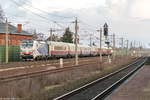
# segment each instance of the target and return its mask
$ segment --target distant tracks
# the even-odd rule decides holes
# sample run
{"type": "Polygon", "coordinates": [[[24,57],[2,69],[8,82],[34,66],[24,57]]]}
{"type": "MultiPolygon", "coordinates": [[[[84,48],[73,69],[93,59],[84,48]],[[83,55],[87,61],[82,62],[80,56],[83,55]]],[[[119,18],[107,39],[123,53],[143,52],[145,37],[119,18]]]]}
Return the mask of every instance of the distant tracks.
{"type": "Polygon", "coordinates": [[[111,92],[123,82],[135,72],[142,67],[147,59],[148,58],[144,57],[139,59],[133,63],[110,74],[104,77],[98,79],[92,82],[81,87],[76,89],[61,96],[54,99],[52,100],[103,100],[105,97],[106,96],[111,92]]]}
{"type": "MultiPolygon", "coordinates": [[[[7,64],[2,64],[3,67],[0,67],[0,72],[14,70],[18,70],[28,68],[39,67],[54,66],[58,67],[59,65],[59,60],[49,60],[47,61],[36,61],[22,62],[14,62],[7,64]],[[16,66],[18,67],[13,67],[16,66]],[[7,67],[8,66],[10,67],[7,67]]],[[[85,58],[80,58],[79,63],[82,62],[87,62],[93,59],[97,59],[99,57],[89,57],[85,58]]],[[[64,65],[71,63],[75,62],[74,61],[74,59],[72,58],[70,59],[64,59],[64,65]]]]}
{"type": "MultiPolygon", "coordinates": [[[[6,69],[11,68],[9,69],[14,68],[16,68],[30,66],[38,66],[44,64],[52,64],[59,63],[59,59],[52,59],[50,60],[36,61],[25,61],[15,62],[11,62],[7,64],[3,63],[4,64],[0,64],[0,69],[6,69]]],[[[83,61],[82,60],[99,58],[97,57],[86,57],[84,58],[79,58],[79,60],[83,61]]],[[[69,61],[74,61],[74,58],[64,58],[64,62],[69,62],[67,61],[71,62],[69,61]]]]}
{"type": "MultiPolygon", "coordinates": [[[[82,65],[74,66],[67,67],[61,68],[52,69],[46,70],[42,70],[40,71],[27,73],[18,75],[6,76],[7,77],[3,76],[5,77],[0,77],[0,83],[11,82],[12,81],[24,79],[36,77],[40,77],[39,76],[52,74],[61,72],[71,70],[78,68],[78,69],[84,67],[83,65],[90,65],[88,64],[80,64],[82,65]]],[[[90,64],[94,64],[97,62],[92,62],[94,63],[90,63],[90,64]]]]}

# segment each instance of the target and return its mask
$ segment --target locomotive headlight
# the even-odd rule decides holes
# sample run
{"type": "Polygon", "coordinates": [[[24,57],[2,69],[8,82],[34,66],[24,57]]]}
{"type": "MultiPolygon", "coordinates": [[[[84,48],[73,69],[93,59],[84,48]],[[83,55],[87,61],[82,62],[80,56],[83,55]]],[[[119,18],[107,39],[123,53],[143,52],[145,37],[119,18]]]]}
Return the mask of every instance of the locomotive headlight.
{"type": "Polygon", "coordinates": [[[19,53],[22,55],[32,55],[34,51],[35,50],[23,50],[19,53]]]}
{"type": "Polygon", "coordinates": [[[111,50],[111,54],[112,53],[115,51],[111,50]]]}

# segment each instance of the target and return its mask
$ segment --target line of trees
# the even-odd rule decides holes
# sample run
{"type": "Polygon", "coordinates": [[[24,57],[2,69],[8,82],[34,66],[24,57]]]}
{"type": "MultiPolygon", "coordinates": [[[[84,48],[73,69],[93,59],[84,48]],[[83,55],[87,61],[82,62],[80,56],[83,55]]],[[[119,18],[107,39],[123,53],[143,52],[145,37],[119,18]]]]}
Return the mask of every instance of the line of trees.
{"type": "Polygon", "coordinates": [[[59,38],[58,36],[54,35],[54,34],[47,39],[48,41],[52,40],[53,41],[58,41],[70,43],[73,43],[73,31],[72,33],[69,27],[67,28],[66,28],[64,33],[62,37],[59,38]]]}
{"type": "Polygon", "coordinates": [[[62,42],[73,43],[73,32],[71,32],[69,27],[67,28],[66,28],[65,32],[61,38],[60,39],[62,42]]]}

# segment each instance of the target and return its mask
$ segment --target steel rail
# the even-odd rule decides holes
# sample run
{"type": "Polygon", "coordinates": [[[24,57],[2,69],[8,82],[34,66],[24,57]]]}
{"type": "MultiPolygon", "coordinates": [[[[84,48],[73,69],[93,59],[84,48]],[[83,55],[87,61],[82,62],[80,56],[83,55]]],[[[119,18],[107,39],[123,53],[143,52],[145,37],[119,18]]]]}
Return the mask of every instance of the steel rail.
{"type": "Polygon", "coordinates": [[[146,61],[146,59],[144,62],[139,65],[138,66],[138,67],[134,69],[134,70],[130,72],[119,80],[106,89],[102,92],[93,98],[92,100],[102,100],[103,99],[113,91],[125,81],[127,80],[125,79],[127,79],[132,75],[139,69],[143,66],[146,61]]]}
{"type": "MultiPolygon", "coordinates": [[[[143,58],[145,57],[141,58],[132,63],[127,66],[120,69],[112,73],[105,76],[94,81],[83,86],[72,91],[58,97],[53,99],[54,100],[66,100],[74,95],[81,93],[80,92],[85,90],[93,86],[98,83],[103,81],[108,78],[111,77],[116,74],[126,69],[135,64],[136,64],[146,58],[143,58]]],[[[145,59],[143,63],[142,61],[142,64],[146,61],[145,59]]],[[[94,98],[98,97],[100,96],[97,96],[94,98]]]]}
{"type": "MultiPolygon", "coordinates": [[[[45,65],[46,66],[50,65],[54,66],[55,65],[59,65],[59,60],[49,60],[45,61],[37,61],[23,62],[15,62],[10,64],[12,64],[14,65],[13,66],[16,65],[18,66],[14,67],[13,68],[12,65],[9,65],[9,63],[7,64],[2,64],[2,66],[4,66],[6,67],[2,67],[0,67],[0,71],[1,71],[5,70],[3,71],[7,70],[5,71],[10,70],[23,69],[29,67],[33,67],[34,66],[35,67],[45,65]],[[8,67],[5,66],[10,66],[12,67],[8,67]]],[[[93,59],[92,57],[89,57],[85,58],[80,58],[79,62],[86,62],[87,60],[91,61],[89,60],[93,60],[93,59]]],[[[72,58],[70,59],[64,59],[64,64],[66,64],[70,62],[74,62],[74,59],[72,58]]],[[[96,57],[93,58],[95,59],[97,59],[97,57],[96,57]]],[[[1,63],[0,65],[1,66],[1,63]]]]}
{"type": "MultiPolygon", "coordinates": [[[[6,67],[9,66],[11,64],[17,65],[16,68],[18,67],[19,68],[19,67],[22,67],[22,65],[24,65],[24,66],[31,66],[31,65],[35,65],[36,64],[38,65],[38,64],[41,64],[42,63],[42,64],[45,64],[45,63],[58,63],[59,61],[58,59],[51,59],[51,60],[39,60],[39,61],[34,61],[34,60],[33,61],[19,61],[19,62],[11,62],[7,64],[6,63],[2,63],[0,64],[0,69],[12,68],[11,67],[6,67]],[[20,66],[20,64],[23,64],[20,66]],[[4,67],[1,67],[1,66],[4,66],[4,67]],[[18,65],[17,64],[18,64],[18,65]],[[19,65],[19,66],[18,65],[19,65]],[[5,68],[4,68],[5,67],[5,68]]],[[[86,59],[93,59],[93,58],[98,58],[98,57],[81,57],[79,60],[83,61],[82,60],[86,60],[86,59]]],[[[74,58],[64,58],[64,62],[68,61],[69,60],[69,61],[74,61],[74,58]]]]}
{"type": "MultiPolygon", "coordinates": [[[[82,65],[88,65],[90,64],[88,63],[84,64],[82,64],[75,66],[77,65],[74,65],[70,67],[59,68],[46,70],[39,71],[27,73],[22,74],[18,75],[16,75],[5,77],[0,77],[0,83],[8,82],[18,80],[25,79],[29,78],[38,77],[42,75],[47,75],[56,73],[66,71],[72,70],[78,68],[83,68],[84,66],[82,65]]],[[[90,63],[91,64],[96,64],[96,62],[91,62],[93,63],[90,63]]]]}

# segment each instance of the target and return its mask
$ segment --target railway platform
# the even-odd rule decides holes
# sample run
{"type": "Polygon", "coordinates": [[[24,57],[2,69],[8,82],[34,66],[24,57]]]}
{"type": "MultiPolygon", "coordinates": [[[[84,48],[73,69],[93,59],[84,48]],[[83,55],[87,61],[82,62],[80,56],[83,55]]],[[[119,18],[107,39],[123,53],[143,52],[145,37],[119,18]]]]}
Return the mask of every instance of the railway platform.
{"type": "Polygon", "coordinates": [[[104,100],[150,100],[150,65],[144,65],[136,74],[129,79],[122,85],[109,96],[104,100]]]}

